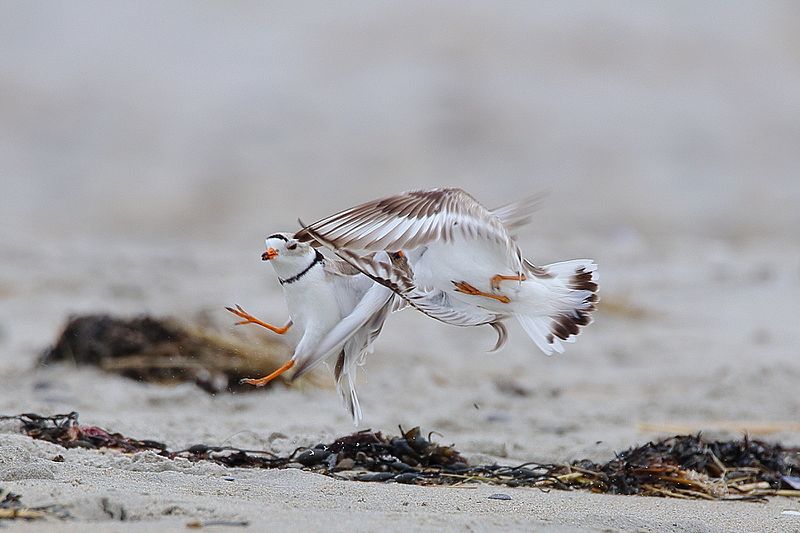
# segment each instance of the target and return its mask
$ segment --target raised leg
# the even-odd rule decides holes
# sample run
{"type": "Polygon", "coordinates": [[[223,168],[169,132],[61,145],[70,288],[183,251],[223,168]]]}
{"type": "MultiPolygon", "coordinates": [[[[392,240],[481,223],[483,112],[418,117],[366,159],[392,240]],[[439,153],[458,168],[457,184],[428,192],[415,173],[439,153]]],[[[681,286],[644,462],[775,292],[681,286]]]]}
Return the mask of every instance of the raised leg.
{"type": "Polygon", "coordinates": [[[465,281],[457,282],[453,281],[456,291],[466,294],[486,297],[497,300],[503,303],[509,303],[511,300],[506,296],[483,292],[479,290],[465,281]]]}
{"type": "Polygon", "coordinates": [[[500,286],[500,282],[504,280],[511,280],[520,282],[521,281],[525,281],[527,278],[525,274],[511,276],[501,275],[498,274],[490,279],[490,283],[493,290],[499,290],[500,286]]]}
{"type": "Polygon", "coordinates": [[[278,334],[285,334],[294,323],[290,320],[283,326],[279,327],[264,322],[249,314],[240,306],[236,304],[235,309],[230,307],[226,307],[226,310],[243,319],[235,324],[237,325],[250,324],[250,323],[259,325],[278,334]]]}
{"type": "Polygon", "coordinates": [[[245,378],[240,380],[240,384],[249,384],[258,387],[262,387],[294,366],[295,361],[291,359],[287,361],[280,367],[269,375],[257,379],[251,378],[245,378]]]}

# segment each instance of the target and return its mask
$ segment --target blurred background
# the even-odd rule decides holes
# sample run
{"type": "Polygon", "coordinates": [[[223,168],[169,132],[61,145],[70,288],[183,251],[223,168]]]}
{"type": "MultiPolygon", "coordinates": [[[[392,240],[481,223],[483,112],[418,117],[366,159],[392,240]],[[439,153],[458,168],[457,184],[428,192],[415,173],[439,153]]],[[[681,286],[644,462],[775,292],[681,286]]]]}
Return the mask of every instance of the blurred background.
{"type": "Polygon", "coordinates": [[[255,247],[265,233],[294,227],[298,215],[309,220],[368,199],[416,187],[461,186],[491,206],[540,189],[551,193],[536,227],[538,232],[613,234],[632,231],[646,235],[704,235],[732,239],[794,234],[800,215],[800,6],[794,2],[571,2],[375,2],[356,3],[294,2],[47,3],[3,2],[0,20],[0,229],[4,237],[20,232],[43,238],[238,241],[255,247]]]}
{"type": "Polygon", "coordinates": [[[62,392],[43,392],[30,372],[37,354],[53,339],[69,313],[96,311],[190,317],[206,310],[228,329],[234,321],[221,307],[239,303],[262,319],[282,323],[286,312],[272,269],[260,262],[264,237],[370,199],[414,188],[460,186],[491,207],[543,190],[549,193],[532,226],[519,237],[524,252],[539,264],[579,257],[593,257],[600,265],[602,304],[597,320],[563,358],[545,358],[514,325],[508,349],[494,357],[482,353],[494,340],[484,329],[454,330],[407,311],[392,319],[378,342],[362,397],[368,424],[392,428],[399,421],[447,431],[463,442],[485,423],[494,442],[515,436],[518,456],[531,457],[531,441],[549,458],[557,457],[571,441],[592,445],[600,438],[620,448],[639,438],[630,420],[794,419],[800,410],[797,315],[800,305],[800,2],[427,2],[3,2],[0,6],[0,370],[1,383],[0,412],[73,410],[138,434],[189,432],[209,425],[190,423],[220,411],[228,418],[215,430],[224,436],[252,422],[252,416],[287,433],[351,426],[330,389],[311,397],[278,388],[268,400],[301,418],[264,412],[262,395],[241,395],[228,411],[186,392],[185,396],[200,411],[155,431],[142,410],[139,429],[119,419],[134,397],[167,394],[74,373],[45,374],[55,381],[71,380],[62,392]],[[100,390],[119,391],[120,399],[100,405],[84,392],[100,390]],[[509,380],[518,380],[532,398],[525,402],[507,394],[509,380]],[[522,424],[536,434],[532,441],[518,432],[522,424]]]}

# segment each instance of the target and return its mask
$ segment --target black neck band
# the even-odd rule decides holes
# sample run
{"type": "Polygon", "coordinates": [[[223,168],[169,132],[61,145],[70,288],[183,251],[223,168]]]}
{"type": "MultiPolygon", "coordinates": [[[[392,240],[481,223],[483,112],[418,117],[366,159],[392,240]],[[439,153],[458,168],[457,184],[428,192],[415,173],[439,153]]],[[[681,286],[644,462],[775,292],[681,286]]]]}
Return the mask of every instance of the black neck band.
{"type": "Polygon", "coordinates": [[[318,251],[320,250],[315,250],[315,257],[311,264],[298,274],[286,279],[278,278],[281,285],[290,284],[294,283],[300,279],[312,269],[315,265],[324,261],[324,256],[318,251]]]}

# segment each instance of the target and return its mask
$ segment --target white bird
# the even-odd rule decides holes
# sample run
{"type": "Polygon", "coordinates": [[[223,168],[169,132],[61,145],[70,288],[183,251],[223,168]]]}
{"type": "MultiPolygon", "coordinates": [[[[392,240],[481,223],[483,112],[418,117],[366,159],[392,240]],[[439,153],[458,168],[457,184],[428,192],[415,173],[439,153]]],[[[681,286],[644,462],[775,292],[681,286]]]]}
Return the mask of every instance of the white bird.
{"type": "MultiPolygon", "coordinates": [[[[295,325],[304,332],[291,358],[273,373],[258,379],[243,379],[243,383],[262,386],[291,369],[295,369],[292,380],[336,355],[334,374],[339,392],[356,425],[363,416],[355,388],[356,371],[379,333],[389,312],[404,308],[409,300],[418,309],[439,320],[460,325],[491,324],[498,332],[497,350],[505,342],[506,333],[497,313],[482,310],[448,299],[446,292],[434,290],[422,292],[413,287],[413,274],[404,255],[379,252],[356,256],[356,263],[367,262],[371,276],[366,276],[345,261],[326,258],[307,243],[288,233],[277,233],[268,237],[262,259],[271,262],[283,288],[290,318],[283,326],[275,326],[261,321],[238,306],[227,309],[242,319],[238,324],[258,324],[278,334],[284,334],[295,325]],[[370,277],[382,281],[376,284],[370,277]]],[[[527,223],[540,199],[537,195],[493,211],[511,231],[527,223]]]]}
{"type": "MultiPolygon", "coordinates": [[[[287,233],[276,233],[266,238],[266,250],[262,255],[262,260],[271,262],[282,286],[290,318],[283,326],[275,326],[257,319],[239,306],[225,308],[242,319],[238,324],[254,323],[279,334],[285,334],[294,325],[302,330],[302,335],[291,358],[273,373],[258,379],[243,379],[243,383],[261,387],[291,368],[296,367],[293,379],[312,369],[318,364],[335,356],[334,375],[338,390],[356,425],[363,416],[355,388],[355,378],[357,367],[371,349],[371,345],[380,332],[388,314],[399,300],[389,289],[375,282],[341,260],[330,260],[307,243],[301,242],[287,233]]],[[[390,260],[388,254],[379,254],[386,260],[390,260]]]]}
{"type": "Polygon", "coordinates": [[[507,340],[503,320],[515,317],[532,340],[544,353],[563,352],[562,341],[572,342],[582,326],[588,325],[597,300],[597,267],[591,259],[581,259],[538,266],[524,258],[511,231],[529,220],[531,199],[527,199],[490,211],[463,190],[442,188],[407,192],[362,204],[322,219],[304,228],[295,235],[296,240],[311,242],[315,240],[335,251],[337,255],[376,281],[391,289],[409,304],[439,320],[459,326],[492,325],[499,334],[496,350],[507,340]],[[375,255],[376,251],[391,252],[390,261],[375,255]]]}

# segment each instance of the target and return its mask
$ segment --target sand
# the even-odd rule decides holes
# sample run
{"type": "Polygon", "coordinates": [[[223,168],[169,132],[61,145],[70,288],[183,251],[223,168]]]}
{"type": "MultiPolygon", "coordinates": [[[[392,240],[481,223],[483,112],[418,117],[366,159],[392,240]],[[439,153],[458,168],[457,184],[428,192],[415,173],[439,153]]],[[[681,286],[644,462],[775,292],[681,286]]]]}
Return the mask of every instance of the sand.
{"type": "MultiPolygon", "coordinates": [[[[444,327],[406,310],[393,316],[367,365],[361,389],[366,427],[393,433],[398,424],[437,431],[476,462],[556,461],[580,458],[608,459],[613,452],[667,433],[640,429],[639,424],[681,423],[700,429],[726,421],[795,422],[800,403],[795,393],[800,371],[795,352],[798,332],[784,321],[799,291],[798,250],[786,244],[718,248],[729,268],[721,272],[719,260],[694,261],[690,277],[678,257],[690,255],[692,247],[683,242],[669,250],[590,250],[605,267],[603,296],[609,307],[566,354],[549,358],[535,352],[521,330],[513,328],[510,346],[498,355],[483,353],[493,342],[491,330],[465,331],[444,327]]],[[[356,528],[509,529],[575,530],[778,531],[798,526],[797,519],[780,512],[798,508],[797,502],[776,498],[767,503],[698,502],[489,487],[454,489],[342,482],[295,470],[259,472],[169,461],[147,452],[132,456],[62,448],[14,434],[11,423],[0,434],[0,483],[23,495],[27,505],[64,504],[77,521],[71,527],[126,517],[114,530],[182,529],[189,520],[246,520],[255,528],[268,523],[281,529],[300,524],[311,530],[356,528]],[[510,494],[511,502],[486,499],[495,491],[510,494]],[[65,463],[49,461],[60,453],[65,463]]],[[[16,270],[19,293],[7,295],[2,310],[6,336],[0,413],[80,411],[82,421],[181,448],[198,442],[287,451],[351,432],[353,428],[333,389],[276,387],[255,393],[211,396],[192,385],[163,387],[62,365],[33,370],[35,352],[55,337],[63,316],[70,311],[107,309],[124,314],[157,308],[166,315],[200,311],[222,324],[232,321],[215,303],[242,302],[265,316],[281,316],[278,284],[264,275],[265,266],[251,260],[251,268],[230,268],[229,255],[217,249],[193,250],[205,259],[186,272],[180,254],[166,249],[140,249],[128,255],[120,244],[76,259],[75,246],[5,252],[54,270],[52,277],[38,270],[16,270]],[[170,292],[143,289],[138,297],[112,295],[122,272],[126,280],[148,276],[154,266],[170,292]],[[115,265],[88,279],[81,268],[110,261],[115,265]],[[37,291],[58,279],[67,280],[60,286],[37,291]]],[[[788,444],[800,445],[800,434],[788,431],[767,436],[788,444]]],[[[64,529],[63,523],[27,527],[64,529]]],[[[735,438],[736,431],[710,434],[735,438]]]]}
{"type": "MultiPolygon", "coordinates": [[[[600,265],[602,306],[594,323],[564,355],[544,357],[514,324],[505,350],[487,355],[494,340],[491,330],[449,328],[407,310],[391,317],[358,384],[367,427],[394,434],[398,425],[438,432],[475,462],[563,461],[578,458],[606,460],[616,451],[669,434],[674,425],[714,437],[738,437],[735,425],[785,427],[762,438],[799,446],[800,308],[800,156],[800,65],[797,61],[796,5],[789,3],[646,4],[515,6],[374,2],[368,6],[175,4],[159,7],[98,3],[88,10],[24,3],[0,7],[0,178],[0,414],[80,412],[81,421],[180,448],[198,442],[285,451],[352,432],[353,426],[332,388],[278,386],[255,393],[211,396],[191,385],[163,388],[68,365],[36,368],[35,361],[73,312],[174,316],[233,328],[224,306],[237,303],[267,321],[282,322],[286,312],[275,275],[260,259],[263,236],[368,199],[415,187],[461,186],[492,207],[533,191],[550,191],[535,224],[519,235],[523,251],[538,264],[589,256],[600,265]]],[[[75,520],[0,524],[0,528],[49,532],[184,530],[190,520],[245,520],[251,530],[301,530],[800,531],[799,502],[775,497],[767,503],[709,502],[490,487],[436,488],[338,481],[298,470],[249,471],[168,461],[148,453],[131,456],[60,448],[19,436],[10,424],[0,425],[0,485],[21,494],[26,505],[64,505],[75,520]],[[495,491],[511,495],[508,501],[487,499],[495,491]]]]}

